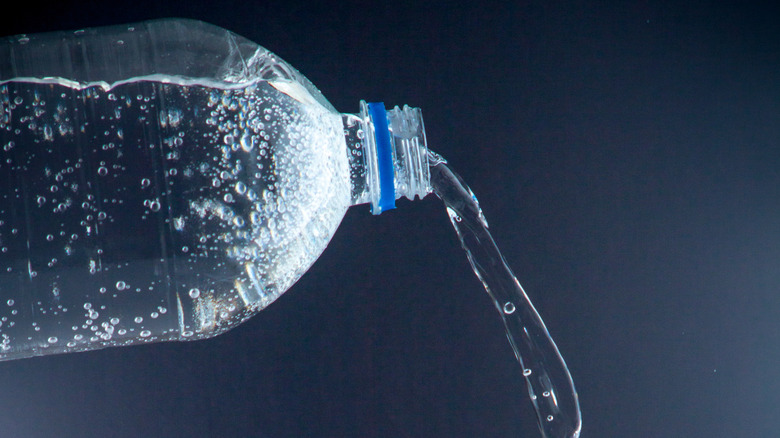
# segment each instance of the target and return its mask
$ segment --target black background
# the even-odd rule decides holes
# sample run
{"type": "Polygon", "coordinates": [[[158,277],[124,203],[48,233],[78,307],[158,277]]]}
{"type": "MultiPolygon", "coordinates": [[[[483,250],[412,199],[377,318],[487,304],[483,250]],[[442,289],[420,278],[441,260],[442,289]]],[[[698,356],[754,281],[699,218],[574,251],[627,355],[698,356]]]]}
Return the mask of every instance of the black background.
{"type": "MultiPolygon", "coordinates": [[[[357,112],[359,99],[422,107],[430,147],[447,158],[476,192],[498,244],[544,318],[570,368],[580,394],[584,437],[772,437],[780,427],[780,29],[777,10],[718,2],[452,2],[164,2],[118,0],[97,3],[24,1],[0,16],[1,35],[81,28],[174,16],[202,19],[234,31],[270,49],[304,73],[341,112],[357,112]]],[[[206,342],[160,344],[0,363],[0,436],[14,437],[539,437],[522,377],[490,301],[471,272],[440,202],[432,195],[421,202],[401,202],[398,209],[373,218],[365,205],[351,209],[325,253],[309,272],[278,301],[236,330],[206,342]]]]}

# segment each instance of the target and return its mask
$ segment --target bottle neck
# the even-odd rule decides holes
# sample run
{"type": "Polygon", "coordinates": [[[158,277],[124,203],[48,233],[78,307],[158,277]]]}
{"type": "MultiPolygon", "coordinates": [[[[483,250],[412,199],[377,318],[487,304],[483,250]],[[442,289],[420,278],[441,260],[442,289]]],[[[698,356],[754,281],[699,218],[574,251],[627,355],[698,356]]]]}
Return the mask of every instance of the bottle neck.
{"type": "Polygon", "coordinates": [[[420,109],[407,106],[386,111],[382,103],[368,103],[361,101],[361,110],[359,114],[343,114],[342,118],[350,166],[352,205],[370,203],[372,213],[376,215],[395,207],[395,200],[404,197],[412,200],[416,197],[422,198],[432,191],[428,161],[428,153],[422,116],[420,109]]]}

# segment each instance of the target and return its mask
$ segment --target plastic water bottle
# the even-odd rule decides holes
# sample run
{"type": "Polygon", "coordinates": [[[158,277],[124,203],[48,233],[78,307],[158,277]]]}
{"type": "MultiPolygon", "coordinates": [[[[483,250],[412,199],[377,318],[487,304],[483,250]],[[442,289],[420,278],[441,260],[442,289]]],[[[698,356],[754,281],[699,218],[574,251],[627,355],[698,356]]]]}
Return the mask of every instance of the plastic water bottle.
{"type": "Polygon", "coordinates": [[[385,111],[384,105],[361,102],[360,114],[339,114],[306,78],[272,53],[250,41],[218,27],[196,21],[175,19],[112,27],[6,38],[0,45],[0,360],[160,341],[201,339],[215,336],[241,323],[274,301],[301,276],[322,253],[350,205],[371,203],[374,214],[393,207],[396,197],[424,197],[431,189],[421,111],[407,107],[385,111]]]}
{"type": "Polygon", "coordinates": [[[471,265],[497,309],[522,372],[543,438],[577,438],[581,429],[579,402],[569,370],[540,316],[494,243],[475,195],[440,156],[427,150],[420,110],[407,107],[386,112],[384,105],[361,102],[360,114],[342,114],[336,111],[313,85],[289,65],[258,45],[223,29],[197,21],[175,19],[133,25],[0,39],[0,360],[152,342],[209,338],[230,329],[270,304],[295,283],[321,254],[350,206],[369,202],[375,215],[392,208],[397,197],[423,197],[433,190],[443,201],[471,265]]]}

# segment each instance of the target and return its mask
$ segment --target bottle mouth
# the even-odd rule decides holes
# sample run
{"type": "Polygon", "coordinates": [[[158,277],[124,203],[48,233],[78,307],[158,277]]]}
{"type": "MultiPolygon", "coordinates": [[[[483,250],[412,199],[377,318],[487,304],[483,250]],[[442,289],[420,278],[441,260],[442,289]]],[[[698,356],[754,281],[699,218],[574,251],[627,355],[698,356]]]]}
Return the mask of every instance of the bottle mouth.
{"type": "Polygon", "coordinates": [[[402,108],[396,107],[389,111],[385,110],[384,103],[368,103],[361,101],[361,116],[366,128],[366,141],[365,156],[371,208],[373,214],[379,214],[384,211],[395,208],[395,200],[404,197],[413,200],[417,197],[421,199],[431,192],[430,174],[427,145],[421,110],[406,105],[402,108]]]}

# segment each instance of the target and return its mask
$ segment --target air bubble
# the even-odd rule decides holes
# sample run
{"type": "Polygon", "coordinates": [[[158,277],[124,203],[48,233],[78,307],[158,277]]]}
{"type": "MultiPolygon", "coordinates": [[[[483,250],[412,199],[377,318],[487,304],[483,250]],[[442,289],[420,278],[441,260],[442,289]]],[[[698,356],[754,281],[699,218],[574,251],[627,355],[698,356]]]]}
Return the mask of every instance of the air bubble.
{"type": "MultiPolygon", "coordinates": [[[[199,289],[197,288],[193,288],[189,290],[189,296],[193,299],[195,299],[199,297],[200,293],[199,289]]],[[[11,301],[13,300],[8,300],[11,301]]]]}
{"type": "Polygon", "coordinates": [[[508,315],[514,313],[516,309],[515,305],[511,302],[508,302],[504,304],[503,309],[504,313],[508,315]]]}

